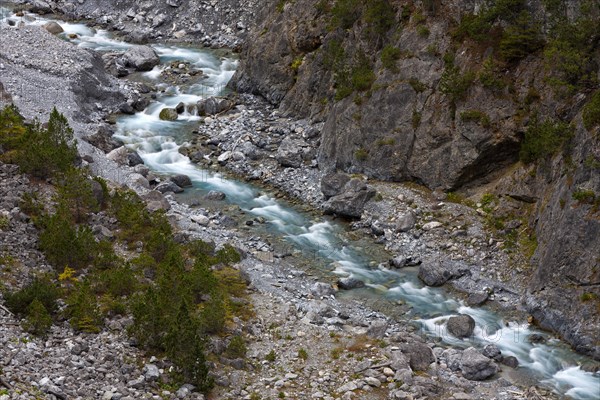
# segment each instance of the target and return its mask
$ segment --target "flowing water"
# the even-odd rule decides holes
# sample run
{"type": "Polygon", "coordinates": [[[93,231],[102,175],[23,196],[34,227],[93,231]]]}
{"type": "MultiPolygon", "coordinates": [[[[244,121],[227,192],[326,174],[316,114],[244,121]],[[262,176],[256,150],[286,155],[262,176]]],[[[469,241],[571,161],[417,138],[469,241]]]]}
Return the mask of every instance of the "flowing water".
{"type": "MultiPolygon", "coordinates": [[[[366,282],[372,296],[380,296],[391,301],[400,300],[411,308],[409,316],[417,321],[425,334],[437,337],[449,345],[458,347],[481,346],[490,343],[496,344],[504,355],[514,355],[519,361],[519,371],[560,394],[576,399],[600,399],[600,374],[582,371],[580,365],[590,360],[574,352],[564,343],[521,322],[505,321],[501,315],[486,308],[470,308],[441,289],[425,287],[417,278],[414,269],[392,270],[372,267],[374,260],[361,245],[349,239],[345,232],[345,226],[324,218],[315,218],[268,194],[261,189],[197,167],[189,159],[178,152],[179,146],[187,139],[200,117],[186,113],[173,122],[160,121],[158,114],[166,107],[173,107],[181,102],[191,104],[207,96],[221,94],[238,65],[236,59],[211,50],[156,44],[152,46],[160,56],[160,65],[136,78],[150,81],[163,90],[147,109],[132,116],[126,116],[119,119],[117,137],[140,154],[147,166],[162,174],[185,174],[191,178],[194,187],[186,190],[186,196],[201,196],[209,190],[218,190],[227,194],[227,202],[237,205],[248,214],[265,218],[270,233],[284,238],[306,256],[314,257],[314,263],[324,266],[326,270],[341,276],[353,276],[366,282]],[[173,61],[184,61],[204,73],[204,79],[186,86],[171,86],[161,81],[161,72],[173,61]],[[449,317],[459,313],[472,315],[477,324],[473,337],[466,340],[459,340],[446,333],[444,323],[449,317]],[[548,340],[542,344],[532,344],[528,339],[533,333],[545,336],[548,340]]],[[[112,38],[108,32],[90,28],[82,24],[59,22],[66,32],[59,36],[79,46],[101,51],[124,51],[132,45],[112,38]]],[[[17,22],[22,20],[7,9],[0,8],[3,25],[9,17],[17,22]]],[[[39,25],[48,21],[35,16],[37,20],[27,22],[39,25]]]]}

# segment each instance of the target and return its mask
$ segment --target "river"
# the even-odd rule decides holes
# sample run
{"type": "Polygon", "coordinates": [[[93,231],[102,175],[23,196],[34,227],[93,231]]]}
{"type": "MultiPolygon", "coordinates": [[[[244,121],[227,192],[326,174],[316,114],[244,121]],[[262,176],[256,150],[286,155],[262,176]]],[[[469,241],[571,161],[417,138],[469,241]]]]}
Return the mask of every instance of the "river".
{"type": "MultiPolygon", "coordinates": [[[[372,267],[380,262],[362,248],[365,243],[356,243],[348,238],[346,225],[324,218],[317,218],[267,193],[261,188],[197,167],[189,159],[178,152],[179,146],[189,138],[200,117],[186,112],[173,122],[161,121],[158,116],[161,110],[181,103],[192,104],[208,96],[221,94],[235,71],[239,61],[229,53],[199,48],[161,44],[151,45],[160,56],[161,64],[148,72],[134,75],[135,79],[147,80],[161,90],[155,101],[143,111],[130,116],[122,116],[117,123],[117,138],[138,152],[148,167],[160,174],[185,174],[191,178],[194,186],[186,190],[186,196],[201,196],[209,190],[219,190],[226,194],[228,203],[239,206],[245,213],[265,218],[268,232],[281,237],[304,254],[316,255],[315,263],[322,265],[327,273],[343,276],[353,276],[366,282],[369,289],[368,296],[381,296],[392,301],[400,300],[411,308],[407,317],[416,321],[426,335],[435,336],[449,345],[464,348],[471,346],[481,347],[490,343],[496,344],[503,354],[516,357],[519,362],[519,370],[541,385],[551,388],[557,393],[574,399],[589,400],[600,398],[600,373],[585,372],[579,367],[589,359],[576,353],[562,341],[536,329],[525,322],[509,321],[487,307],[473,308],[453,298],[443,289],[426,287],[417,279],[415,269],[392,270],[372,267]],[[202,71],[206,78],[185,86],[173,86],[161,81],[161,72],[173,61],[187,62],[193,68],[202,71]],[[449,317],[459,313],[472,315],[477,325],[473,337],[466,340],[459,340],[446,333],[444,323],[449,317]],[[540,334],[548,339],[545,343],[532,344],[528,338],[533,334],[540,334]]],[[[113,38],[108,31],[90,28],[83,24],[58,21],[66,32],[59,35],[77,45],[99,51],[124,51],[132,45],[113,38]]],[[[39,25],[49,21],[36,15],[34,20],[25,21],[15,16],[7,9],[0,9],[4,25],[8,19],[39,25]]],[[[359,290],[354,296],[365,295],[359,290]]]]}

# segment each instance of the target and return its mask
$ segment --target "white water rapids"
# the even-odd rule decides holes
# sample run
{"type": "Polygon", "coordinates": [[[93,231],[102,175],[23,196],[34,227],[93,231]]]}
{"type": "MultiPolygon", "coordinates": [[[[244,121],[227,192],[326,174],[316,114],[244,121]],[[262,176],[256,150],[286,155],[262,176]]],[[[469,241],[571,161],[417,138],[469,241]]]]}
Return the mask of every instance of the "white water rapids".
{"type": "MultiPolygon", "coordinates": [[[[506,321],[499,315],[485,308],[471,308],[449,297],[443,290],[426,287],[417,279],[414,270],[369,269],[369,257],[344,236],[344,226],[324,219],[316,220],[252,186],[197,167],[189,159],[178,152],[179,147],[198,120],[197,116],[186,113],[173,122],[161,121],[158,116],[162,109],[182,103],[191,104],[208,96],[220,94],[235,71],[238,62],[233,58],[219,56],[216,52],[202,49],[155,44],[154,48],[161,58],[161,64],[142,76],[166,90],[147,109],[132,116],[125,116],[119,120],[117,137],[140,154],[147,166],[159,173],[170,174],[184,174],[190,177],[195,191],[200,195],[209,190],[218,190],[227,194],[227,201],[238,205],[249,214],[264,217],[272,231],[284,237],[306,255],[313,255],[329,265],[335,274],[342,276],[353,276],[366,282],[374,292],[391,300],[401,300],[412,308],[411,314],[417,317],[424,333],[440,337],[447,344],[459,347],[482,346],[489,343],[497,344],[503,355],[515,356],[519,361],[520,367],[542,384],[567,397],[584,400],[600,399],[600,374],[583,371],[579,366],[588,359],[574,352],[562,342],[523,323],[506,321]],[[161,73],[171,61],[187,61],[194,68],[201,70],[208,78],[188,87],[169,87],[160,81],[161,73]],[[473,337],[466,340],[457,339],[446,333],[444,323],[449,317],[459,313],[471,315],[478,324],[473,337]],[[544,344],[531,344],[528,337],[535,333],[549,338],[544,344]]],[[[66,32],[59,36],[77,45],[99,51],[124,51],[132,45],[113,39],[107,31],[93,29],[81,24],[58,21],[66,32]]],[[[8,18],[18,23],[24,19],[15,16],[7,9],[0,9],[2,30],[6,28],[8,18]]],[[[35,20],[26,23],[41,25],[49,20],[34,16],[35,20]]]]}

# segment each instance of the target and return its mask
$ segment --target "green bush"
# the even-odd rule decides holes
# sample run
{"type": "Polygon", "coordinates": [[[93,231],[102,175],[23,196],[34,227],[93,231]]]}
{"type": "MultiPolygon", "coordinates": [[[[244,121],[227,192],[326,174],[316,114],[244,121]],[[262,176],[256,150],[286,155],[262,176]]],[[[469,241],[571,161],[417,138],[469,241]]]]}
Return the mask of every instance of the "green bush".
{"type": "Polygon", "coordinates": [[[93,193],[92,188],[91,179],[87,178],[81,170],[74,167],[70,167],[60,175],[57,186],[57,196],[56,201],[68,209],[75,222],[82,222],[86,220],[88,212],[99,211],[99,205],[93,193]]]}
{"type": "Polygon", "coordinates": [[[525,163],[530,163],[541,159],[545,159],[554,156],[570,139],[573,135],[573,129],[569,124],[562,122],[556,122],[549,120],[540,123],[535,116],[527,129],[524,139],[521,144],[520,154],[520,159],[525,163]]]}
{"type": "Polygon", "coordinates": [[[592,130],[596,126],[600,125],[600,91],[596,91],[591,97],[587,104],[583,107],[583,121],[584,125],[587,130],[592,130]]]}
{"type": "Polygon", "coordinates": [[[535,23],[530,13],[524,10],[519,15],[513,24],[508,26],[503,33],[500,43],[500,55],[505,61],[512,62],[518,61],[535,52],[542,48],[544,44],[541,34],[541,30],[539,24],[535,23]]]}
{"type": "Polygon", "coordinates": [[[400,58],[401,54],[401,50],[391,45],[386,45],[382,50],[381,54],[381,58],[382,64],[385,68],[390,70],[393,72],[397,72],[397,62],[400,58]]]}
{"type": "Polygon", "coordinates": [[[274,362],[276,359],[276,354],[274,350],[272,350],[265,356],[265,360],[269,362],[274,362]]]}
{"type": "Polygon", "coordinates": [[[481,124],[485,128],[490,128],[491,124],[489,117],[487,114],[479,110],[468,110],[461,113],[460,116],[461,120],[468,122],[475,122],[481,124]]]}
{"type": "Polygon", "coordinates": [[[363,91],[369,90],[376,79],[372,66],[366,55],[361,53],[358,57],[356,63],[352,69],[351,75],[351,79],[352,85],[354,90],[363,91]]]}
{"type": "Polygon", "coordinates": [[[356,150],[354,154],[354,158],[359,161],[366,161],[368,158],[368,151],[364,148],[360,148],[356,150]]]}
{"type": "Polygon", "coordinates": [[[6,162],[14,162],[15,152],[22,145],[23,137],[26,131],[26,127],[24,122],[24,118],[21,116],[17,107],[13,105],[9,105],[0,110],[0,150],[6,152],[0,159],[6,162]]]}
{"type": "Polygon", "coordinates": [[[331,28],[335,28],[340,27],[344,29],[348,29],[352,27],[356,21],[360,18],[362,9],[360,0],[337,0],[331,10],[332,17],[331,20],[331,28]]]}
{"type": "Polygon", "coordinates": [[[27,315],[26,319],[23,325],[25,330],[36,335],[43,335],[48,332],[52,324],[52,319],[46,308],[42,302],[36,298],[31,303],[28,308],[27,315]]]}
{"type": "Polygon", "coordinates": [[[468,14],[462,18],[458,27],[453,33],[454,39],[462,40],[467,37],[477,41],[482,41],[489,38],[489,32],[492,28],[492,26],[496,20],[501,19],[511,24],[518,17],[520,13],[525,7],[525,0],[496,0],[488,6],[483,8],[478,15],[468,14]]]}
{"type": "Polygon", "coordinates": [[[59,210],[56,214],[45,218],[43,222],[44,228],[39,237],[39,245],[49,262],[58,270],[62,270],[67,266],[76,269],[80,269],[89,265],[93,259],[96,243],[93,235],[89,227],[85,226],[77,227],[71,222],[67,212],[63,210],[59,210]]]}
{"type": "Polygon", "coordinates": [[[415,78],[410,78],[409,81],[408,81],[411,86],[415,92],[420,93],[426,90],[427,88],[427,86],[415,78]]]}
{"type": "Polygon", "coordinates": [[[422,116],[420,112],[414,111],[413,111],[411,120],[412,128],[416,130],[420,125],[422,116]]]}
{"type": "Polygon", "coordinates": [[[417,27],[417,32],[419,36],[423,37],[427,37],[430,35],[430,31],[427,26],[423,25],[421,25],[417,27]]]}
{"type": "Polygon", "coordinates": [[[99,309],[96,297],[88,280],[84,280],[76,283],[75,287],[71,292],[66,299],[67,306],[66,313],[73,328],[84,332],[93,333],[98,333],[103,323],[102,315],[99,309]]]}
{"type": "Polygon", "coordinates": [[[245,342],[242,336],[238,335],[234,335],[231,339],[228,345],[225,353],[228,357],[233,359],[240,358],[245,358],[247,349],[245,342]]]}
{"type": "Polygon", "coordinates": [[[389,0],[373,0],[366,2],[365,7],[366,7],[364,19],[368,26],[367,31],[378,36],[383,36],[392,28],[395,23],[396,10],[389,0]]]}
{"type": "Polygon", "coordinates": [[[581,203],[594,204],[596,200],[596,195],[594,191],[590,190],[582,189],[578,189],[572,193],[572,198],[577,201],[581,203]]]}
{"type": "Polygon", "coordinates": [[[23,316],[27,315],[30,305],[35,301],[40,302],[44,307],[48,313],[53,314],[57,311],[57,299],[59,298],[60,292],[54,283],[47,277],[36,277],[27,285],[15,292],[7,292],[3,293],[6,307],[14,313],[23,316]]]}
{"type": "Polygon", "coordinates": [[[17,161],[23,171],[41,179],[46,179],[72,168],[77,158],[77,150],[74,144],[73,130],[69,126],[67,119],[54,108],[50,115],[47,129],[42,128],[38,121],[29,126],[23,136],[22,146],[19,150],[17,161]]]}
{"type": "Polygon", "coordinates": [[[492,90],[501,90],[506,86],[505,82],[501,79],[500,75],[499,68],[492,57],[488,57],[483,63],[482,68],[478,75],[479,80],[483,87],[492,90]]]}

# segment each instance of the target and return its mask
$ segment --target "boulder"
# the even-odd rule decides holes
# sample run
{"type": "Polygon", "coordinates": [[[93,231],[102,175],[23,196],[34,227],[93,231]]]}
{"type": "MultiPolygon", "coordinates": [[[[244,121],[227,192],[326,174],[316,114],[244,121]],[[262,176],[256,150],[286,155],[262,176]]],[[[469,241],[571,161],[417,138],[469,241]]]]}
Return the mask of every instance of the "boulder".
{"type": "Polygon", "coordinates": [[[222,192],[218,191],[210,190],[204,197],[205,199],[211,201],[221,201],[225,200],[226,196],[226,194],[222,192]]]}
{"type": "Polygon", "coordinates": [[[159,113],[159,117],[161,120],[170,121],[174,121],[178,119],[178,114],[176,110],[172,108],[165,108],[159,113]]]}
{"type": "Polygon", "coordinates": [[[224,98],[211,97],[200,101],[197,104],[198,115],[203,116],[210,116],[218,114],[223,112],[229,109],[233,106],[233,102],[229,100],[224,98]]]}
{"type": "Polygon", "coordinates": [[[453,278],[453,274],[445,268],[440,264],[422,264],[419,268],[418,276],[426,285],[431,286],[440,286],[447,282],[449,279],[453,278]]]}
{"type": "Polygon", "coordinates": [[[481,354],[475,348],[471,347],[463,352],[460,363],[460,368],[463,375],[466,379],[478,381],[484,380],[496,374],[500,370],[495,362],[481,354]]]}
{"type": "Polygon", "coordinates": [[[371,338],[382,338],[384,337],[389,325],[387,321],[381,320],[379,321],[375,321],[371,323],[367,330],[366,335],[371,338]]]}
{"type": "Polygon", "coordinates": [[[420,342],[414,342],[410,343],[402,344],[400,348],[403,354],[406,355],[409,360],[409,364],[412,369],[416,371],[424,371],[428,369],[431,363],[435,362],[436,360],[435,356],[431,348],[425,344],[420,342]]]}
{"type": "Polygon", "coordinates": [[[59,34],[63,32],[64,32],[64,30],[57,22],[51,21],[43,25],[43,28],[52,34],[59,34]]]}
{"type": "Polygon", "coordinates": [[[175,109],[178,114],[181,114],[185,112],[185,104],[183,102],[179,102],[175,108],[175,109]]]}
{"type": "Polygon", "coordinates": [[[376,191],[368,186],[362,181],[358,179],[352,179],[345,185],[342,193],[332,197],[323,204],[324,214],[333,214],[353,218],[360,218],[364,209],[365,204],[376,195],[376,191]]]}
{"type": "Polygon", "coordinates": [[[347,278],[343,278],[337,281],[338,288],[344,290],[348,290],[365,287],[365,283],[363,281],[353,278],[349,277],[347,278]]]}
{"type": "Polygon", "coordinates": [[[470,337],[473,333],[475,326],[475,321],[470,315],[462,314],[464,315],[453,316],[449,318],[446,326],[449,333],[458,338],[465,338],[470,337]]]}
{"type": "Polygon", "coordinates": [[[313,296],[320,297],[324,297],[329,296],[335,294],[335,289],[330,285],[326,283],[320,282],[316,282],[310,289],[310,291],[313,296]]]}
{"type": "Polygon", "coordinates": [[[48,2],[40,0],[34,0],[32,3],[30,10],[31,12],[39,14],[44,14],[51,13],[52,9],[48,2]]]}
{"type": "Polygon", "coordinates": [[[161,210],[169,210],[171,207],[168,201],[161,192],[156,190],[152,190],[140,197],[145,201],[147,205],[147,209],[151,212],[161,210]]]}
{"type": "Polygon", "coordinates": [[[117,140],[113,138],[114,133],[110,127],[106,125],[101,125],[96,133],[88,136],[83,137],[84,140],[94,146],[101,150],[105,153],[108,153],[117,148],[121,146],[121,145],[117,140]]]}
{"type": "Polygon", "coordinates": [[[511,368],[517,368],[519,365],[518,359],[516,357],[512,356],[505,356],[507,357],[502,357],[501,364],[502,364],[511,368]]]}
{"type": "Polygon", "coordinates": [[[486,292],[480,292],[476,293],[472,293],[468,296],[466,301],[467,305],[472,306],[479,306],[484,304],[487,300],[489,296],[490,295],[486,292]]]}
{"type": "Polygon", "coordinates": [[[183,174],[180,174],[172,176],[168,179],[173,182],[180,187],[190,187],[192,186],[192,182],[189,176],[183,174]]]}
{"type": "Polygon", "coordinates": [[[502,357],[500,349],[494,344],[489,344],[485,346],[484,346],[482,350],[482,354],[487,357],[496,361],[501,361],[503,357],[502,357]]]}
{"type": "Polygon", "coordinates": [[[341,173],[332,173],[324,176],[321,180],[321,191],[327,200],[328,199],[341,193],[344,187],[351,179],[349,175],[341,173]]]}
{"type": "Polygon", "coordinates": [[[127,156],[129,166],[134,167],[138,165],[144,164],[144,162],[140,155],[138,153],[134,151],[135,152],[130,152],[127,156]]]}
{"type": "Polygon", "coordinates": [[[163,194],[168,192],[179,193],[183,192],[185,190],[179,186],[175,183],[171,181],[167,181],[161,183],[155,187],[155,190],[163,194]]]}
{"type": "Polygon", "coordinates": [[[303,164],[304,155],[307,151],[308,145],[303,139],[294,139],[286,137],[281,143],[276,154],[276,158],[280,165],[284,167],[298,168],[303,164]]]}
{"type": "Polygon", "coordinates": [[[396,231],[401,232],[407,232],[411,230],[415,225],[417,220],[415,215],[414,212],[410,211],[398,218],[396,222],[396,231]]]}
{"type": "Polygon", "coordinates": [[[128,162],[128,156],[129,152],[127,148],[125,146],[121,146],[121,147],[115,149],[109,152],[106,156],[107,159],[116,163],[119,165],[126,165],[128,162]]]}
{"type": "Polygon", "coordinates": [[[147,71],[151,70],[160,63],[159,57],[155,51],[151,47],[147,46],[134,46],[125,52],[122,58],[124,65],[137,71],[147,71]]]}

